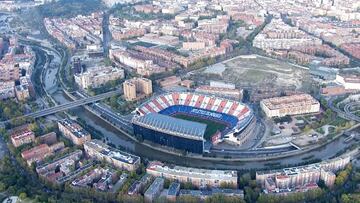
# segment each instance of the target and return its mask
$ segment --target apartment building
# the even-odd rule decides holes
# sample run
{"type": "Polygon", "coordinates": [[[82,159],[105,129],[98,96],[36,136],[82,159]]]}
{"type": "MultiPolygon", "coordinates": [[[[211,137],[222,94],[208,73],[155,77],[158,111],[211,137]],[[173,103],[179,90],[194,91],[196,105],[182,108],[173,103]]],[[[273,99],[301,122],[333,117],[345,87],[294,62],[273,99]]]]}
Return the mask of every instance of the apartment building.
{"type": "Polygon", "coordinates": [[[256,178],[257,182],[261,184],[265,188],[266,192],[273,192],[277,193],[281,191],[295,191],[310,185],[315,185],[320,181],[318,180],[323,180],[328,187],[333,187],[336,177],[335,172],[344,168],[350,161],[350,156],[346,157],[342,157],[314,164],[282,169],[278,170],[264,171],[256,171],[256,178]]]}
{"type": "Polygon", "coordinates": [[[242,99],[243,91],[241,90],[225,88],[215,87],[204,85],[196,88],[195,91],[196,92],[207,94],[220,96],[234,99],[239,100],[241,100],[242,99]]]}
{"type": "Polygon", "coordinates": [[[40,145],[25,151],[21,153],[22,158],[26,161],[29,166],[31,166],[32,163],[37,162],[42,160],[48,156],[52,154],[51,153],[49,146],[45,144],[42,144],[40,145]]]}
{"type": "Polygon", "coordinates": [[[104,160],[111,164],[120,169],[124,169],[128,171],[136,171],[140,164],[140,157],[127,153],[111,147],[107,145],[100,140],[92,140],[90,141],[85,143],[84,145],[84,149],[87,155],[95,159],[100,160],[104,160]]]}
{"type": "Polygon", "coordinates": [[[200,20],[198,22],[198,28],[207,32],[217,34],[226,33],[228,26],[229,16],[217,16],[216,18],[200,20]]]}
{"type": "Polygon", "coordinates": [[[14,98],[15,96],[15,81],[0,81],[0,100],[11,98],[14,98]]]}
{"type": "Polygon", "coordinates": [[[76,145],[82,145],[86,142],[91,140],[91,136],[89,132],[88,132],[84,129],[77,123],[69,119],[66,119],[58,121],[58,126],[59,130],[65,137],[69,139],[76,145]]]}
{"type": "Polygon", "coordinates": [[[139,75],[144,76],[149,76],[153,74],[160,73],[167,71],[167,67],[161,66],[160,66],[155,62],[159,59],[155,59],[145,55],[143,53],[139,53],[135,51],[114,50],[110,50],[110,58],[125,65],[130,67],[136,71],[139,75]]]}
{"type": "Polygon", "coordinates": [[[152,89],[152,82],[150,79],[144,78],[131,78],[133,79],[126,80],[123,84],[123,86],[124,96],[127,101],[132,101],[140,99],[148,96],[152,94],[153,90],[152,89]]]}
{"type": "Polygon", "coordinates": [[[75,74],[75,81],[81,88],[86,89],[92,87],[90,88],[95,88],[105,84],[110,81],[124,78],[125,74],[123,69],[109,66],[99,66],[101,67],[90,68],[85,72],[77,74],[75,74]]]}
{"type": "Polygon", "coordinates": [[[159,85],[164,88],[176,86],[180,84],[181,82],[181,78],[176,76],[171,76],[164,78],[158,81],[159,85]]]}
{"type": "Polygon", "coordinates": [[[0,63],[0,81],[7,81],[14,80],[18,80],[20,76],[20,69],[18,64],[14,63],[0,63]]]}
{"type": "Polygon", "coordinates": [[[164,187],[164,184],[165,180],[163,178],[159,177],[157,177],[154,181],[149,187],[144,194],[145,202],[153,202],[160,194],[164,187]]]}
{"type": "Polygon", "coordinates": [[[237,188],[237,171],[210,170],[193,168],[184,167],[180,166],[174,166],[166,165],[160,162],[153,162],[149,164],[147,169],[147,173],[156,177],[162,177],[170,180],[182,182],[183,183],[190,182],[194,185],[201,188],[209,186],[210,187],[218,187],[224,184],[232,186],[237,188]]]}
{"type": "Polygon", "coordinates": [[[308,94],[300,94],[296,95],[286,96],[281,97],[277,97],[261,100],[260,105],[262,109],[265,113],[267,117],[271,118],[272,117],[282,117],[288,115],[294,115],[310,113],[316,113],[320,111],[320,103],[310,95],[308,94]]]}
{"type": "Polygon", "coordinates": [[[75,167],[75,162],[79,160],[82,156],[82,154],[83,154],[81,150],[77,150],[63,156],[48,163],[43,164],[36,167],[36,171],[40,177],[47,179],[48,181],[55,182],[60,178],[67,175],[71,172],[70,167],[75,167]]]}
{"type": "Polygon", "coordinates": [[[12,144],[16,147],[16,148],[25,144],[28,144],[34,141],[35,141],[35,136],[34,132],[30,131],[27,127],[22,127],[22,128],[18,130],[14,130],[11,134],[10,136],[12,144]]]}
{"type": "Polygon", "coordinates": [[[183,42],[182,45],[182,49],[189,50],[197,50],[204,49],[206,46],[205,42],[183,42]]]}

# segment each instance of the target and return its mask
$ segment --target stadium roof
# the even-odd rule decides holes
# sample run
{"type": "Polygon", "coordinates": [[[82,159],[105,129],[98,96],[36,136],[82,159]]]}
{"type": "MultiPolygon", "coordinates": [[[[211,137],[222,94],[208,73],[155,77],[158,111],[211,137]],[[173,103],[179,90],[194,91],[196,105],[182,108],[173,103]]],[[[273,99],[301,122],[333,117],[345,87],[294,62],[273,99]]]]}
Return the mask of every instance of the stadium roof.
{"type": "Polygon", "coordinates": [[[176,118],[169,116],[156,113],[150,113],[143,116],[135,118],[132,122],[141,126],[173,135],[187,138],[192,139],[203,140],[203,136],[204,136],[207,125],[205,124],[185,120],[176,118]]]}

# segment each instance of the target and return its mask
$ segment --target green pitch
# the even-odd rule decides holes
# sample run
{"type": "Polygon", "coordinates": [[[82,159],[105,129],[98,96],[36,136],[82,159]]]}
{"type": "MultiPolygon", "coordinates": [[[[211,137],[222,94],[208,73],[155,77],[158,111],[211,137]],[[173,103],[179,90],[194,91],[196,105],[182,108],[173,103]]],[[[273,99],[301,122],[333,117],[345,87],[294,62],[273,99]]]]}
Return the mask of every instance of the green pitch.
{"type": "Polygon", "coordinates": [[[178,115],[174,115],[173,117],[185,120],[201,123],[206,124],[207,126],[204,137],[206,140],[210,140],[211,136],[215,133],[218,131],[216,130],[223,131],[226,127],[226,125],[221,123],[210,120],[192,116],[181,114],[176,114],[178,115]]]}

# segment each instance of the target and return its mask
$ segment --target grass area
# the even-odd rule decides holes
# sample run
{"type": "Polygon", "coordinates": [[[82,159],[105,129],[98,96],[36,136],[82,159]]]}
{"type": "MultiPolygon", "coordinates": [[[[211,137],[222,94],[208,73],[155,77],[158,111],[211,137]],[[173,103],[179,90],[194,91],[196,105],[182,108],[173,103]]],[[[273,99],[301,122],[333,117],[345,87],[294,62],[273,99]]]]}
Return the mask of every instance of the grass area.
{"type": "Polygon", "coordinates": [[[60,0],[58,1],[54,1],[51,3],[46,4],[42,5],[37,8],[44,17],[73,17],[79,15],[88,15],[94,12],[104,9],[104,7],[101,1],[99,0],[60,0]]]}
{"type": "Polygon", "coordinates": [[[262,81],[266,79],[267,75],[268,74],[262,71],[249,69],[250,70],[246,70],[244,74],[246,75],[247,80],[254,81],[262,81]]]}
{"type": "Polygon", "coordinates": [[[187,115],[182,114],[178,114],[173,117],[177,118],[182,119],[195,122],[206,124],[207,126],[204,137],[206,140],[210,140],[211,136],[215,133],[218,131],[216,130],[223,131],[226,127],[226,125],[215,121],[201,118],[187,115]]]}
{"type": "Polygon", "coordinates": [[[340,117],[338,117],[330,123],[329,124],[331,125],[341,127],[339,126],[344,126],[348,121],[340,117]]]}
{"type": "Polygon", "coordinates": [[[140,41],[136,42],[130,45],[135,46],[142,46],[147,48],[152,47],[157,45],[155,44],[149,43],[147,42],[140,41]]]}
{"type": "Polygon", "coordinates": [[[323,135],[324,133],[325,135],[325,132],[323,128],[321,127],[315,130],[315,131],[323,135]]]}

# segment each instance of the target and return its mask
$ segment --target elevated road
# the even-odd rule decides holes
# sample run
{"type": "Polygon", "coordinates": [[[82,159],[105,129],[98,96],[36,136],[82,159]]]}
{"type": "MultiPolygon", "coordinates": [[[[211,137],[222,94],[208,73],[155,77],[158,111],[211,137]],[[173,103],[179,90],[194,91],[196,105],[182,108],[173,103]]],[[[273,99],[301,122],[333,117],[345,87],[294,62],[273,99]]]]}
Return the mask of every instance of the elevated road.
{"type": "Polygon", "coordinates": [[[59,105],[45,109],[35,112],[27,114],[21,117],[34,118],[34,119],[37,118],[42,117],[53,114],[59,112],[63,111],[76,107],[92,103],[108,98],[115,95],[120,94],[120,91],[116,90],[117,91],[113,91],[101,94],[91,97],[81,99],[71,102],[59,105]]]}
{"type": "MultiPolygon", "coordinates": [[[[354,103],[350,103],[345,106],[344,109],[345,111],[340,110],[340,109],[335,106],[334,105],[334,101],[336,98],[337,97],[333,97],[328,100],[328,104],[331,109],[332,110],[338,114],[338,116],[343,118],[347,120],[353,120],[359,122],[360,122],[360,117],[355,115],[351,112],[350,111],[350,107],[355,104],[354,103]]],[[[357,103],[359,103],[358,101],[357,103]]]]}
{"type": "Polygon", "coordinates": [[[354,114],[352,111],[353,108],[360,107],[360,102],[352,102],[350,103],[349,103],[344,106],[344,110],[346,114],[347,114],[353,118],[353,120],[360,122],[360,117],[354,114]]]}

